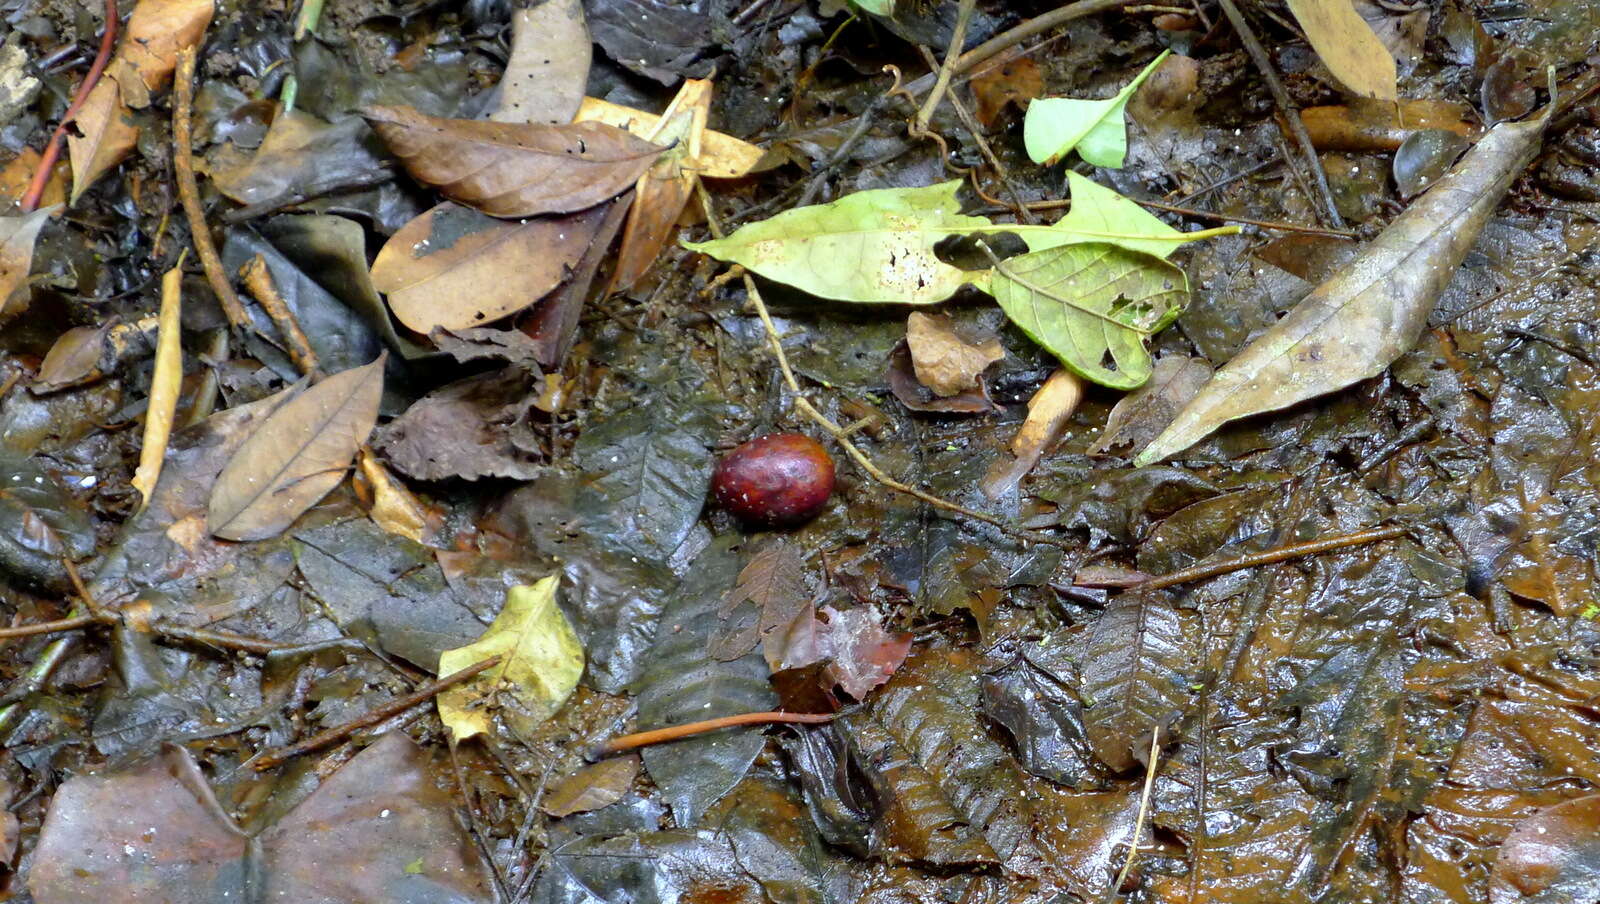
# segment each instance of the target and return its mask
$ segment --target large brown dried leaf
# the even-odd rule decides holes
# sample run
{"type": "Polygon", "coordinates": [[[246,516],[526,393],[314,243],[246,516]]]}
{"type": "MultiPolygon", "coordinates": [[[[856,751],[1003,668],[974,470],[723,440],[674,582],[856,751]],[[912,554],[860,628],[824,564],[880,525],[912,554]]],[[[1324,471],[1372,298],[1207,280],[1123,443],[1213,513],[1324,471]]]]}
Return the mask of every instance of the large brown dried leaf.
{"type": "Polygon", "coordinates": [[[803,573],[803,562],[798,550],[776,538],[758,551],[740,572],[736,586],[724,596],[718,615],[722,625],[711,641],[711,654],[721,661],[731,661],[748,653],[758,641],[795,622],[796,618],[809,610],[811,601],[803,573]],[[733,616],[747,600],[759,610],[758,617],[733,620],[733,616]]]}
{"type": "Polygon", "coordinates": [[[120,163],[136,146],[140,129],[129,119],[129,110],[121,98],[118,83],[110,79],[105,79],[96,84],[74,119],[75,131],[69,131],[67,140],[73,175],[73,183],[70,199],[73,203],[102,175],[120,163]]]}
{"type": "Polygon", "coordinates": [[[210,533],[227,540],[259,540],[278,534],[343,480],[360,445],[366,440],[376,421],[383,383],[386,353],[371,364],[341,372],[304,391],[282,405],[249,437],[221,472],[210,496],[207,520],[210,533]]]}
{"type": "Polygon", "coordinates": [[[385,293],[394,316],[409,328],[425,335],[440,327],[455,330],[484,325],[530,306],[561,283],[571,263],[583,255],[604,220],[608,207],[601,206],[566,215],[529,218],[523,222],[499,220],[447,201],[410,221],[390,238],[374,261],[371,273],[374,287],[385,293]]]}
{"type": "Polygon", "coordinates": [[[1154,593],[1134,591],[1115,598],[1091,628],[1084,653],[1081,693],[1086,705],[1084,719],[1087,737],[1096,756],[1116,771],[1129,771],[1147,758],[1152,732],[1164,732],[1187,703],[1187,694],[1181,668],[1186,666],[1184,642],[1177,613],[1162,597],[1154,593]]]}
{"type": "Polygon", "coordinates": [[[1351,0],[1288,0],[1289,7],[1304,30],[1311,45],[1325,65],[1346,88],[1359,95],[1390,100],[1397,98],[1397,70],[1395,59],[1366,22],[1357,12],[1351,0]]]}
{"type": "Polygon", "coordinates": [[[130,15],[116,55],[106,72],[120,84],[123,101],[140,109],[150,104],[150,94],[166,86],[175,70],[179,49],[199,44],[214,14],[214,0],[141,0],[130,15]]]}
{"type": "Polygon", "coordinates": [[[60,207],[41,208],[19,216],[0,217],[0,318],[27,308],[29,284],[28,280],[37,237],[46,221],[60,207]]]}
{"type": "Polygon", "coordinates": [[[1376,375],[1412,346],[1439,298],[1507,189],[1538,151],[1548,113],[1535,121],[1499,124],[1444,178],[1396,219],[1342,271],[1324,283],[1223,367],[1167,428],[1135,460],[1142,466],[1176,454],[1233,419],[1280,409],[1376,375]]]}
{"type": "Polygon", "coordinates": [[[511,53],[499,85],[500,96],[496,110],[489,118],[499,122],[530,123],[569,123],[584,99],[593,50],[580,0],[549,0],[530,9],[519,10],[514,14],[511,53]]]}
{"type": "Polygon", "coordinates": [[[446,197],[495,216],[518,217],[583,210],[622,193],[648,169],[662,149],[616,127],[591,122],[562,125],[507,123],[435,118],[404,107],[374,106],[363,113],[415,179],[438,188],[446,197]]]}

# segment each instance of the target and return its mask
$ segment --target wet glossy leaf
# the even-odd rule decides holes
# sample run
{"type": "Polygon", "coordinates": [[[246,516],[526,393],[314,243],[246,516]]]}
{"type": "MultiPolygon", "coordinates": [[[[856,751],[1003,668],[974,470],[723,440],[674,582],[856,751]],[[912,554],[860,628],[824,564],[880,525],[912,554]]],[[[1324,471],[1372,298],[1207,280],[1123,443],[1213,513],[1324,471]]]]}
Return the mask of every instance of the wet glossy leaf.
{"type": "Polygon", "coordinates": [[[381,145],[359,117],[347,117],[330,123],[303,111],[293,110],[277,114],[260,147],[248,157],[227,145],[213,153],[210,169],[215,185],[225,196],[243,205],[272,205],[298,196],[317,195],[321,186],[342,186],[356,183],[381,169],[386,162],[381,145]]]}
{"type": "Polygon", "coordinates": [[[1100,454],[1118,446],[1129,445],[1140,449],[1163,430],[1176,414],[1200,389],[1211,376],[1213,368],[1203,359],[1172,354],[1155,361],[1151,377],[1147,383],[1119,400],[1113,409],[1101,434],[1089,448],[1090,454],[1100,454]]]}
{"type": "Polygon", "coordinates": [[[729,839],[739,866],[759,882],[771,904],[825,904],[836,901],[858,900],[862,882],[853,865],[828,851],[787,786],[768,780],[752,778],[741,783],[718,806],[712,818],[729,839]]]}
{"type": "Polygon", "coordinates": [[[531,737],[536,727],[556,712],[573,692],[584,669],[583,650],[570,623],[555,601],[560,576],[552,575],[531,586],[512,587],[507,593],[504,608],[481,638],[468,646],[446,651],[440,656],[438,674],[448,674],[491,657],[501,657],[499,663],[464,683],[445,690],[436,698],[441,719],[458,741],[492,731],[492,719],[496,713],[521,737],[531,737]]]}
{"type": "Polygon", "coordinates": [[[1010,319],[1079,376],[1103,385],[1124,389],[1138,387],[1147,381],[1153,368],[1147,345],[1148,337],[1174,321],[1188,300],[1188,281],[1182,270],[1157,257],[1107,244],[1091,243],[1068,245],[1018,256],[996,264],[990,288],[1010,319]]]}
{"type": "Polygon", "coordinates": [[[1092,626],[1082,654],[1083,670],[1081,693],[1086,706],[1084,718],[1088,739],[1095,755],[1115,771],[1127,772],[1147,760],[1152,732],[1165,733],[1188,703],[1186,671],[1190,665],[1178,615],[1160,594],[1135,591],[1117,596],[1092,626]]]}
{"type": "Polygon", "coordinates": [[[1590,794],[1543,809],[1521,821],[1500,847],[1495,861],[1489,887],[1491,904],[1580,904],[1593,896],[1595,889],[1600,886],[1600,795],[1590,794]]]}
{"type": "Polygon", "coordinates": [[[1127,149],[1126,128],[1124,116],[1128,101],[1171,51],[1164,51],[1113,97],[1102,100],[1067,98],[1038,98],[1029,105],[1024,121],[1024,143],[1029,157],[1036,163],[1047,165],[1054,164],[1075,149],[1083,160],[1097,166],[1119,169],[1123,165],[1127,149]]]}
{"type": "Polygon", "coordinates": [[[364,111],[370,123],[417,180],[439,189],[446,197],[494,216],[522,217],[582,210],[619,195],[636,181],[652,164],[662,149],[615,127],[593,122],[558,125],[507,123],[435,118],[403,107],[371,107],[364,111]]]}
{"type": "Polygon", "coordinates": [[[552,786],[540,805],[540,809],[550,816],[561,817],[602,808],[620,800],[632,784],[641,766],[638,756],[614,756],[586,766],[552,786]]]}
{"type": "Polygon", "coordinates": [[[166,454],[167,443],[173,427],[183,376],[181,345],[182,266],[175,266],[164,275],[162,281],[162,298],[155,360],[141,446],[140,461],[130,484],[140,493],[140,507],[147,504],[155,488],[166,454]]]}
{"type": "Polygon", "coordinates": [[[1412,345],[1437,301],[1507,188],[1537,152],[1545,123],[1543,118],[1523,123],[1503,123],[1491,130],[1445,178],[1404,212],[1347,267],[1322,285],[1225,365],[1135,461],[1144,465],[1177,454],[1232,419],[1287,407],[1380,373],[1412,345]]]}
{"type": "Polygon", "coordinates": [[[25,309],[28,305],[30,285],[28,281],[36,242],[40,231],[51,215],[60,210],[58,206],[38,209],[24,215],[0,217],[0,316],[9,316],[25,309]]]}
{"type": "Polygon", "coordinates": [[[425,335],[437,328],[461,329],[488,324],[532,305],[562,282],[572,261],[584,254],[605,217],[606,208],[600,207],[571,214],[529,218],[519,221],[501,220],[447,201],[407,223],[385,245],[373,263],[371,273],[374,286],[387,295],[390,309],[402,324],[425,335]]]}
{"type": "Polygon", "coordinates": [[[1359,95],[1389,100],[1397,98],[1395,59],[1366,22],[1357,12],[1351,0],[1288,0],[1288,5],[1318,56],[1344,87],[1359,95]]]}
{"type": "Polygon", "coordinates": [[[756,644],[797,619],[811,614],[811,595],[805,581],[803,562],[799,551],[779,538],[770,541],[755,553],[739,573],[737,584],[722,599],[718,614],[723,623],[711,642],[711,656],[724,661],[741,658],[755,648],[756,644]],[[756,611],[739,618],[734,617],[747,601],[753,604],[756,611]]]}
{"type": "Polygon", "coordinates": [[[549,852],[549,865],[530,899],[536,904],[575,904],[581,902],[624,902],[631,904],[686,904],[698,897],[711,896],[719,904],[769,904],[759,884],[740,867],[727,838],[716,833],[671,830],[580,837],[549,852]]]}
{"type": "Polygon", "coordinates": [[[570,122],[584,99],[592,57],[592,47],[580,0],[559,0],[516,11],[513,18],[511,53],[498,87],[499,97],[497,108],[489,119],[501,122],[558,124],[570,122]]]}
{"type": "Polygon", "coordinates": [[[1084,724],[1084,708],[1073,690],[1076,683],[1076,667],[1065,656],[1067,643],[1029,644],[1016,659],[1001,669],[982,677],[983,713],[1010,734],[1018,760],[1029,773],[1069,787],[1092,787],[1098,778],[1084,724]]]}
{"type": "Polygon", "coordinates": [[[210,532],[230,541],[261,539],[278,534],[343,480],[359,446],[366,440],[377,418],[386,354],[371,364],[336,374],[286,400],[239,449],[220,474],[210,496],[207,519],[210,532]]]}
{"type": "Polygon", "coordinates": [[[92,553],[95,547],[94,524],[88,513],[45,468],[39,459],[20,456],[13,452],[0,451],[0,570],[30,583],[58,589],[66,586],[67,577],[61,558],[81,559],[92,553]]]}
{"type": "Polygon", "coordinates": [[[593,38],[615,62],[633,72],[654,79],[669,87],[685,75],[704,77],[708,68],[700,56],[718,41],[713,25],[716,6],[709,0],[594,0],[585,4],[593,38]]]}
{"type": "Polygon", "coordinates": [[[1408,200],[1425,190],[1446,174],[1459,155],[1470,147],[1470,141],[1453,132],[1436,129],[1417,131],[1409,136],[1396,151],[1393,163],[1393,177],[1400,196],[1408,200]]]}

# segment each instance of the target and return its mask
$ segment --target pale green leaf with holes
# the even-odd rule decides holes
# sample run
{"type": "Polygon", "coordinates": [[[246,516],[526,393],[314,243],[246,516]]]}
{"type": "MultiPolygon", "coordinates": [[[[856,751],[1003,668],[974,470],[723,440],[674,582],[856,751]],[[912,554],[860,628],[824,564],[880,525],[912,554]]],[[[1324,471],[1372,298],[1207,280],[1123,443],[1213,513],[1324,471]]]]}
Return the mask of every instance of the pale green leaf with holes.
{"type": "Polygon", "coordinates": [[[1127,102],[1170,52],[1164,50],[1124,88],[1112,97],[1100,100],[1069,98],[1037,98],[1030,103],[1024,119],[1024,145],[1031,160],[1044,165],[1054,164],[1075,149],[1083,160],[1098,167],[1119,168],[1124,164],[1127,146],[1124,116],[1127,102]]]}

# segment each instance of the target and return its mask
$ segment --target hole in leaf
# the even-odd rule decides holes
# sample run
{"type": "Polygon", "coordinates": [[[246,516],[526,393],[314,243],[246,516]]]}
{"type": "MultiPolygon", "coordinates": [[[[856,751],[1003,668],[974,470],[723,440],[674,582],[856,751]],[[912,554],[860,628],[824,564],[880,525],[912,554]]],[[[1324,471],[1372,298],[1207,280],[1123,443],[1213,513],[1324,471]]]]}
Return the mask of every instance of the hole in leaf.
{"type": "Polygon", "coordinates": [[[1103,350],[1100,362],[1100,367],[1105,370],[1112,372],[1118,371],[1117,363],[1110,350],[1103,350]]]}
{"type": "Polygon", "coordinates": [[[934,251],[940,261],[964,270],[983,270],[992,267],[992,261],[977,244],[980,240],[987,245],[997,259],[1003,260],[1027,252],[1026,243],[1015,233],[986,234],[982,232],[963,235],[951,235],[935,244],[934,251]]]}

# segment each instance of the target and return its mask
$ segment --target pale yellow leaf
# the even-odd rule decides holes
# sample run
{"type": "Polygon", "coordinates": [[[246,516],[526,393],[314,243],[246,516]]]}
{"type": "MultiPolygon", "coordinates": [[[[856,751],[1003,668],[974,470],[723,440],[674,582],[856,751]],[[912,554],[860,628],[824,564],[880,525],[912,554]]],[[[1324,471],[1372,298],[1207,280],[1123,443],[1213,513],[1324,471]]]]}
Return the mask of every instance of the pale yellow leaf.
{"type": "MultiPolygon", "coordinates": [[[[720,132],[706,130],[703,137],[703,149],[696,162],[700,176],[708,178],[739,178],[749,173],[765,154],[761,148],[720,132]]],[[[653,134],[658,128],[662,117],[592,97],[585,97],[574,118],[575,122],[594,121],[606,123],[642,135],[653,134]]]]}
{"type": "Polygon", "coordinates": [[[166,455],[167,443],[172,430],[183,379],[183,366],[181,350],[181,287],[183,254],[178,262],[164,275],[162,281],[162,294],[154,368],[143,434],[139,464],[131,484],[140,493],[139,512],[147,506],[157,483],[166,455]]]}
{"type": "Polygon", "coordinates": [[[493,716],[497,712],[514,734],[528,738],[536,727],[555,713],[573,692],[584,669],[584,652],[577,635],[556,602],[559,575],[551,575],[533,585],[509,588],[504,607],[493,623],[475,643],[441,653],[438,674],[445,675],[498,655],[500,662],[466,682],[442,691],[436,699],[440,717],[457,741],[490,731],[493,716]]]}
{"type": "Polygon", "coordinates": [[[375,524],[390,533],[406,537],[424,545],[434,545],[430,542],[435,539],[426,508],[414,494],[394,477],[365,444],[358,453],[358,469],[372,495],[369,515],[375,524]]]}
{"type": "Polygon", "coordinates": [[[1334,77],[1355,94],[1389,100],[1397,99],[1397,67],[1394,57],[1355,9],[1351,0],[1288,0],[1288,4],[1316,53],[1334,77]]]}

